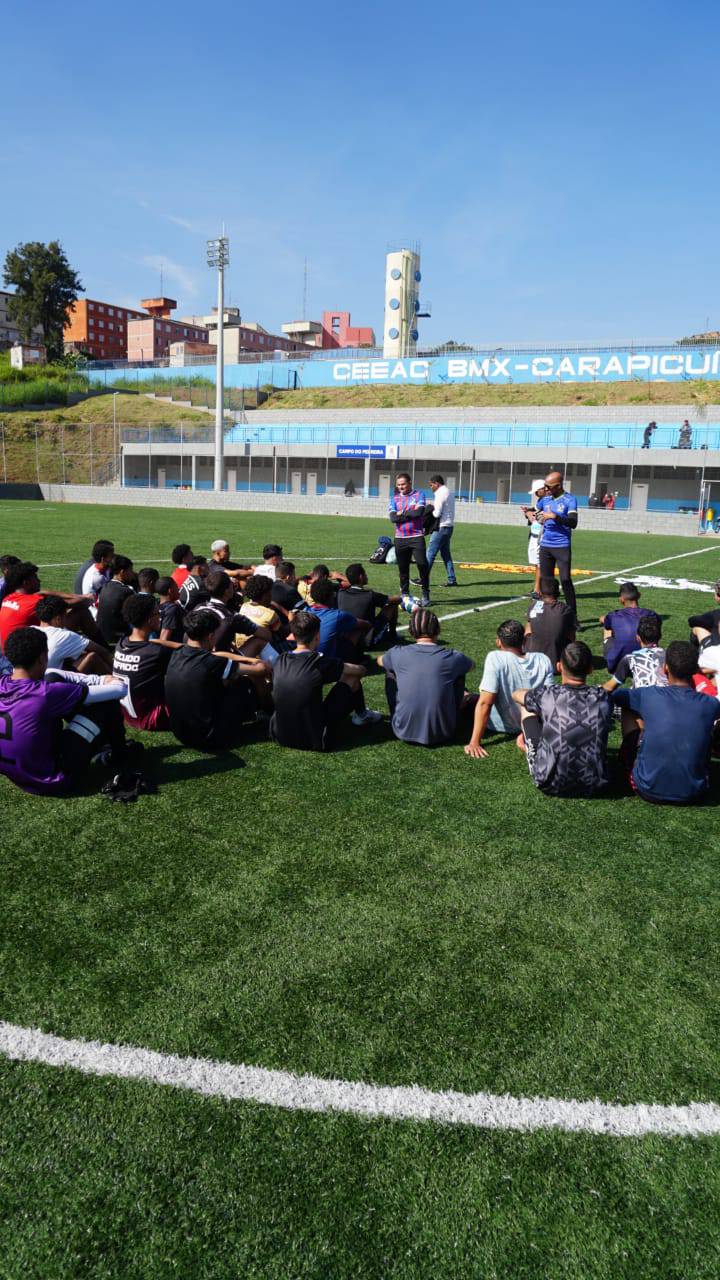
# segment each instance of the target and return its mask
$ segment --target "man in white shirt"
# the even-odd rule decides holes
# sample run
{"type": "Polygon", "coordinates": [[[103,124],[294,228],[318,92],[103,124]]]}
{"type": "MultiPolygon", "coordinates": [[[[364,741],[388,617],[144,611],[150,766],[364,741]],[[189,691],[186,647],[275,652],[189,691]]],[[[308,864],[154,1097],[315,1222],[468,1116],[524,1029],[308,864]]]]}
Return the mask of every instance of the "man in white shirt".
{"type": "Polygon", "coordinates": [[[458,586],[451,554],[450,545],[454,527],[455,513],[455,495],[449,489],[441,475],[437,474],[430,479],[430,486],[434,496],[433,516],[439,525],[431,535],[427,553],[428,568],[430,570],[437,555],[441,556],[447,575],[447,587],[458,586]]]}
{"type": "Polygon", "coordinates": [[[464,747],[465,754],[478,759],[485,758],[488,753],[482,745],[482,738],[488,730],[496,733],[517,734],[520,729],[518,706],[512,695],[516,689],[541,689],[554,684],[554,670],[549,658],[543,653],[523,653],[524,629],[520,621],[506,620],[497,630],[496,648],[487,654],[480,684],[480,696],[475,707],[473,730],[470,740],[464,747]]]}
{"type": "Polygon", "coordinates": [[[48,647],[48,665],[53,668],[68,668],[83,674],[104,676],[112,673],[112,656],[107,649],[66,626],[67,602],[57,595],[47,595],[37,605],[38,628],[45,634],[48,647]]]}

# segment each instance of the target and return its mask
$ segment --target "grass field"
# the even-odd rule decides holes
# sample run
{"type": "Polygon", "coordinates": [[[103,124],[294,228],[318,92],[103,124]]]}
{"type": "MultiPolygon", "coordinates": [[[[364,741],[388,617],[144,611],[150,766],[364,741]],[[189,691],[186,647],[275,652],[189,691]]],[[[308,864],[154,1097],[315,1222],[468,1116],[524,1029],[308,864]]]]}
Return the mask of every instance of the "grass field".
{"type": "MultiPolygon", "coordinates": [[[[473,762],[458,745],[429,752],[397,743],[386,726],[346,730],[337,753],[326,758],[279,750],[253,731],[239,751],[203,758],[164,734],[146,738],[146,765],[160,790],[131,807],[113,806],[95,793],[103,773],[92,769],[84,795],[65,800],[31,799],[1,780],[0,1019],[47,1032],[350,1081],[624,1103],[714,1102],[720,1097],[717,766],[711,802],[695,810],[656,809],[628,795],[617,780],[604,799],[559,802],[537,794],[513,741],[493,738],[488,759],[473,762]]],[[[0,1271],[4,1277],[563,1277],[716,1277],[720,1247],[720,1146],[717,1138],[618,1138],[547,1130],[519,1133],[288,1110],[0,1059],[0,1271]]],[[[205,552],[214,536],[229,538],[234,556],[256,556],[265,540],[278,540],[303,571],[322,557],[339,566],[368,555],[382,527],[364,520],[14,503],[0,505],[0,549],[36,559],[44,587],[67,588],[96,536],[108,536],[137,563],[165,567],[171,545],[183,538],[205,552]]],[[[700,539],[599,534],[578,531],[574,563],[610,577],[576,582],[586,640],[600,650],[598,616],[615,601],[619,572],[663,560],[643,572],[708,584],[720,575],[720,550],[700,539]]],[[[433,592],[439,614],[492,606],[447,622],[443,637],[481,663],[502,619],[522,616],[524,579],[465,569],[458,589],[433,592]]],[[[526,542],[522,529],[458,526],[456,560],[523,563],[526,542]]],[[[687,614],[709,607],[711,597],[696,590],[647,589],[643,599],[665,616],[665,640],[687,636],[687,614]]],[[[379,566],[370,579],[379,589],[394,587],[396,570],[379,566]]],[[[382,680],[365,681],[369,705],[383,709],[382,680]]]]}
{"type": "Polygon", "coordinates": [[[540,406],[590,406],[621,405],[636,406],[640,415],[640,406],[687,403],[696,405],[699,412],[708,404],[717,404],[720,399],[720,382],[694,380],[681,384],[636,381],[631,382],[546,384],[474,385],[461,384],[392,386],[351,386],[289,390],[271,389],[268,399],[259,405],[259,409],[376,408],[400,407],[415,408],[439,406],[483,407],[540,406]]]}

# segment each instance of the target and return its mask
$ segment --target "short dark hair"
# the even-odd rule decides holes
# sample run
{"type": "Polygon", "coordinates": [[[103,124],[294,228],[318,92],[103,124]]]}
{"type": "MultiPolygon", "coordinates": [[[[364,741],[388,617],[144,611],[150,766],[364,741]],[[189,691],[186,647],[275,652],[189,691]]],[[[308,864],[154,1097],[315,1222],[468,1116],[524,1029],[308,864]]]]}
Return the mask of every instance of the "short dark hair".
{"type": "Polygon", "coordinates": [[[221,624],[217,614],[210,609],[199,607],[186,614],[183,620],[183,626],[185,633],[190,639],[201,640],[213,634],[221,624]]]}
{"type": "Polygon", "coordinates": [[[557,599],[559,596],[559,583],[556,577],[542,577],[540,581],[540,591],[541,595],[551,596],[557,599]]]}
{"type": "Polygon", "coordinates": [[[184,563],[191,551],[192,550],[189,544],[177,544],[173,549],[171,553],[171,558],[173,563],[178,566],[184,563]]]}
{"type": "Polygon", "coordinates": [[[437,473],[430,477],[430,483],[436,483],[442,486],[445,482],[443,476],[437,473]]]}
{"type": "Polygon", "coordinates": [[[640,618],[637,627],[637,634],[639,639],[643,642],[650,644],[657,644],[661,638],[662,630],[662,625],[660,617],[655,614],[648,614],[640,618]]]}
{"type": "Polygon", "coordinates": [[[265,544],[262,554],[264,561],[276,556],[282,556],[282,547],[276,544],[265,544]]]}
{"type": "Polygon", "coordinates": [[[106,539],[99,539],[94,544],[92,548],[92,555],[93,561],[97,563],[105,557],[114,553],[114,543],[106,539]]]}
{"type": "Polygon", "coordinates": [[[11,566],[19,564],[20,562],[19,558],[11,554],[0,556],[0,572],[4,575],[11,566]]]}
{"type": "Polygon", "coordinates": [[[122,616],[125,622],[132,627],[142,627],[153,614],[158,611],[159,606],[156,597],[151,594],[134,594],[127,597],[122,606],[122,616]]]}
{"type": "MultiPolygon", "coordinates": [[[[720,596],[720,579],[715,582],[714,587],[714,592],[716,596],[720,596]]],[[[0,564],[2,563],[0,560],[0,564]]]]}
{"type": "Polygon", "coordinates": [[[296,641],[303,644],[307,644],[320,631],[320,620],[316,615],[307,610],[303,610],[294,614],[292,625],[293,631],[296,641]]]}
{"type": "Polygon", "coordinates": [[[138,584],[143,591],[153,593],[155,590],[160,575],[158,570],[152,567],[145,567],[138,572],[138,584]]]}
{"type": "Polygon", "coordinates": [[[206,580],[205,585],[211,596],[222,597],[231,585],[231,579],[225,571],[211,571],[206,580]]]}
{"type": "Polygon", "coordinates": [[[348,565],[344,574],[351,585],[361,585],[366,576],[364,566],[359,562],[348,565]]]}
{"type": "Polygon", "coordinates": [[[37,574],[39,567],[31,562],[19,562],[10,566],[5,575],[5,584],[8,594],[15,592],[29,578],[37,574]]]}
{"type": "Polygon", "coordinates": [[[409,625],[409,633],[414,639],[425,638],[434,639],[440,634],[440,620],[433,611],[420,607],[411,614],[409,625]]]}
{"type": "Polygon", "coordinates": [[[497,630],[497,636],[503,648],[522,649],[524,638],[524,628],[521,622],[511,619],[501,623],[497,630]]]}
{"type": "Polygon", "coordinates": [[[320,563],[313,567],[311,571],[311,576],[315,575],[316,577],[329,578],[330,574],[330,570],[327,565],[320,563]]]}
{"type": "Polygon", "coordinates": [[[283,559],[276,567],[276,577],[283,579],[286,579],[295,573],[295,563],[283,559]]]}
{"type": "Polygon", "coordinates": [[[197,555],[193,555],[191,562],[190,569],[196,568],[202,566],[207,565],[207,558],[203,555],[199,554],[197,555]]]}
{"type": "Polygon", "coordinates": [[[633,600],[638,601],[640,597],[639,588],[632,582],[623,582],[620,586],[619,593],[620,599],[633,600]]]}
{"type": "Polygon", "coordinates": [[[665,658],[666,665],[671,675],[677,679],[691,682],[693,676],[698,672],[698,661],[697,652],[694,646],[686,641],[677,640],[670,643],[667,648],[665,658]]]}
{"type": "Polygon", "coordinates": [[[47,595],[41,599],[36,608],[36,612],[39,622],[50,623],[53,618],[58,616],[62,616],[67,612],[68,604],[63,598],[57,595],[47,595]]]}
{"type": "Polygon", "coordinates": [[[114,578],[119,572],[126,571],[132,571],[133,565],[132,561],[127,557],[123,555],[114,555],[110,567],[111,574],[114,578]]]}
{"type": "Polygon", "coordinates": [[[319,578],[310,585],[310,595],[314,603],[324,605],[329,605],[335,602],[336,598],[336,591],[331,581],[327,578],[319,578]]]}
{"type": "Polygon", "coordinates": [[[272,580],[264,574],[253,574],[246,581],[243,591],[244,596],[251,602],[257,602],[263,599],[266,595],[272,591],[272,580]]]}
{"type": "Polygon", "coordinates": [[[406,480],[412,484],[412,479],[409,473],[405,472],[399,472],[396,476],[396,484],[401,480],[406,480]]]}
{"type": "Polygon", "coordinates": [[[561,655],[561,663],[567,674],[582,680],[592,672],[592,655],[588,646],[583,641],[576,641],[567,645],[561,655]]]}
{"type": "Polygon", "coordinates": [[[171,577],[166,576],[158,579],[155,586],[156,592],[162,596],[167,595],[171,587],[171,583],[177,585],[171,577]]]}
{"type": "Polygon", "coordinates": [[[43,654],[47,654],[48,649],[47,636],[41,629],[30,627],[23,627],[13,630],[5,641],[4,654],[14,668],[20,667],[26,670],[34,665],[43,654]]]}

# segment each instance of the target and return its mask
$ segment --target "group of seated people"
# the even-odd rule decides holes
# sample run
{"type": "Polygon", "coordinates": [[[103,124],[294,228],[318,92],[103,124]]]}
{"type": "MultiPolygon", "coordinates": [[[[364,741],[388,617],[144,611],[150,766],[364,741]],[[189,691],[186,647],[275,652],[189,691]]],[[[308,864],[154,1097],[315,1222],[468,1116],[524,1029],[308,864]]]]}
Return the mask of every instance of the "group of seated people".
{"type": "Polygon", "coordinates": [[[632,788],[646,800],[685,803],[700,799],[708,788],[710,751],[719,745],[720,607],[689,619],[691,638],[661,647],[661,618],[639,604],[639,592],[632,582],[620,586],[620,607],[601,618],[607,682],[588,684],[594,663],[588,646],[576,637],[575,616],[559,599],[556,579],[542,579],[523,622],[508,618],[497,629],[496,646],[485,658],[478,694],[465,688],[474,663],[464,654],[440,642],[441,622],[432,610],[409,604],[408,640],[398,637],[400,598],[371,590],[363,564],[350,564],[342,575],[321,564],[300,579],[278,544],[268,544],[258,565],[236,563],[225,540],[213,542],[209,559],[182,543],[173,548],[171,576],[149,566],[136,572],[132,560],[101,539],[77,574],[73,593],[43,592],[36,565],[13,556],[0,557],[0,771],[29,792],[48,794],[66,791],[98,754],[120,768],[138,744],[126,738],[126,727],[145,732],[170,731],[184,745],[206,751],[238,746],[251,722],[267,721],[270,740],[284,747],[316,751],[331,750],[342,722],[364,727],[384,718],[364,704],[363,680],[382,671],[393,734],[403,742],[431,747],[469,737],[463,749],[469,758],[486,758],[488,734],[512,735],[525,755],[533,783],[547,795],[591,796],[608,785],[607,742],[614,718],[620,719],[623,738],[621,757],[632,788]]]}

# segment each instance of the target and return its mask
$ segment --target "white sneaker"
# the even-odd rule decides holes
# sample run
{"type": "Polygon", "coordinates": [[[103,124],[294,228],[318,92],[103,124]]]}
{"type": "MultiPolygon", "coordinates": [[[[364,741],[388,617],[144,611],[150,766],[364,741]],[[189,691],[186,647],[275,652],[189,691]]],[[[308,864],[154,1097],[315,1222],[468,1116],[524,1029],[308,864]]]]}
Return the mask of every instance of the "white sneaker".
{"type": "Polygon", "coordinates": [[[366,708],[363,713],[354,712],[351,718],[353,725],[360,726],[380,722],[383,718],[382,713],[366,708]]]}

